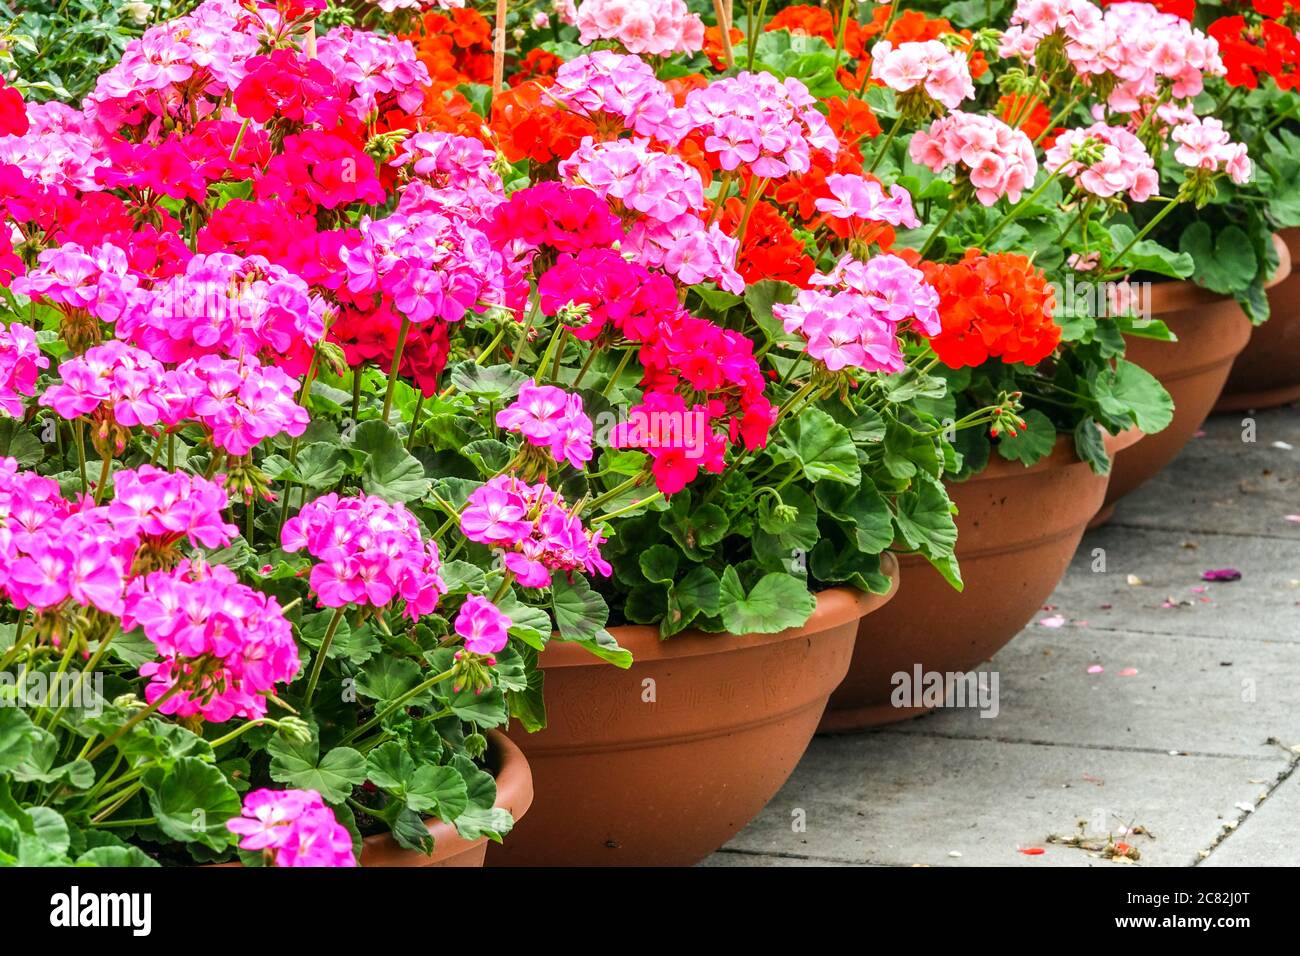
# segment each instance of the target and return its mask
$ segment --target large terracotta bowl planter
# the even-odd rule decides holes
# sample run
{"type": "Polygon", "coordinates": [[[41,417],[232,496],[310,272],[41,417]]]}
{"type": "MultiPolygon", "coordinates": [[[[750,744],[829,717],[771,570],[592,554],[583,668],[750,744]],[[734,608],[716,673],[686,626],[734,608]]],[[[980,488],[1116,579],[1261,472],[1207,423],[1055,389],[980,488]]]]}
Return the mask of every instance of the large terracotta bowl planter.
{"type": "MultiPolygon", "coordinates": [[[[984,471],[964,482],[948,482],[948,493],[959,508],[957,553],[966,587],[956,592],[923,558],[912,554],[900,557],[903,586],[893,602],[861,623],[848,675],[832,697],[819,729],[824,732],[854,731],[919,716],[925,708],[892,706],[893,674],[912,674],[919,663],[923,672],[966,672],[986,660],[1020,632],[1062,579],[1088,522],[1102,503],[1108,479],[1075,457],[1072,438],[1061,437],[1052,453],[1031,467],[994,457],[984,471]]],[[[1134,430],[1104,439],[1110,455],[1143,437],[1134,430]]]]}
{"type": "Polygon", "coordinates": [[[830,694],[847,670],[860,619],[884,606],[892,595],[874,596],[846,588],[819,593],[816,611],[804,626],[769,635],[734,636],[687,631],[663,641],[654,627],[631,626],[614,629],[618,642],[632,653],[635,663],[625,671],[596,659],[578,647],[553,641],[541,655],[548,725],[535,734],[511,730],[532,766],[537,797],[527,825],[489,849],[488,865],[692,865],[714,851],[752,819],[786,781],[810,742],[830,694]]]}
{"type": "MultiPolygon", "coordinates": [[[[1300,274],[1292,272],[1268,290],[1270,318],[1252,331],[1249,343],[1234,363],[1222,396],[1215,407],[1215,411],[1237,411],[1272,407],[1300,399],[1300,274]]],[[[1292,266],[1300,256],[1300,228],[1291,228],[1278,233],[1292,266]]]]}
{"type": "MultiPolygon", "coordinates": [[[[1126,358],[1148,370],[1166,387],[1174,402],[1174,418],[1165,429],[1120,454],[1115,462],[1104,506],[1092,524],[1093,528],[1109,519],[1117,501],[1151,479],[1176,457],[1215,407],[1234,362],[1250,340],[1252,327],[1248,318],[1234,299],[1210,292],[1188,281],[1155,283],[1151,286],[1149,303],[1152,317],[1162,319],[1178,339],[1173,343],[1133,337],[1127,339],[1126,358]]],[[[1270,283],[1280,283],[1290,274],[1291,264],[1285,245],[1277,240],[1280,266],[1270,283]]]]}

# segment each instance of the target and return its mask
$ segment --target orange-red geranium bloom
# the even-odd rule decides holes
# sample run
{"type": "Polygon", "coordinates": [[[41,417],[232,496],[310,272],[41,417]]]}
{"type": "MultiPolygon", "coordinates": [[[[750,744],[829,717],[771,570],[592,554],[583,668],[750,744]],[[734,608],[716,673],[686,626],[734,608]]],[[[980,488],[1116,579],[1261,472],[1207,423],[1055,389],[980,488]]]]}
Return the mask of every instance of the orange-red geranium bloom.
{"type": "Polygon", "coordinates": [[[1054,294],[1043,274],[1023,255],[1008,253],[985,255],[973,248],[955,264],[922,263],[926,278],[940,294],[939,313],[943,331],[929,340],[940,360],[951,369],[980,365],[993,357],[1007,363],[1037,364],[1052,353],[1060,341],[1061,329],[1053,322],[1054,294]]]}
{"type": "Polygon", "coordinates": [[[583,136],[594,134],[596,128],[591,121],[557,105],[543,87],[544,80],[533,80],[503,91],[494,101],[490,126],[497,140],[498,146],[511,163],[524,158],[540,163],[566,158],[578,148],[583,136]]]}
{"type": "Polygon", "coordinates": [[[430,12],[422,18],[417,30],[402,37],[414,45],[418,57],[428,70],[435,87],[447,87],[465,83],[488,83],[492,76],[492,40],[490,23],[473,9],[455,9],[443,12],[430,12]]]}
{"type": "MultiPolygon", "coordinates": [[[[754,208],[747,226],[736,269],[747,283],[755,283],[765,279],[775,279],[804,287],[815,269],[815,262],[808,254],[803,242],[796,237],[790,224],[773,206],[761,200],[754,208]]],[[[726,203],[718,221],[720,228],[729,235],[736,235],[745,205],[740,198],[733,197],[726,203]]]]}

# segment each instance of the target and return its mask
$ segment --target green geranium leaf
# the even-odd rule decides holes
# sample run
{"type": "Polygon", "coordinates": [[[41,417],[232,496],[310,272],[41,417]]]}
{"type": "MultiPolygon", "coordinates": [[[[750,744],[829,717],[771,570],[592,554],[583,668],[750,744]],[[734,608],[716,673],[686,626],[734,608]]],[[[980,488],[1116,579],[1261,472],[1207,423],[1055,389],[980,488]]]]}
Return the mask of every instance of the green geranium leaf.
{"type": "Polygon", "coordinates": [[[1022,415],[1026,425],[1014,436],[1004,433],[998,437],[997,449],[1000,456],[1008,461],[1018,461],[1027,466],[1032,465],[1053,451],[1057,437],[1055,425],[1044,413],[1036,409],[1030,409],[1022,415]]]}
{"type": "Polygon", "coordinates": [[[453,767],[427,765],[420,768],[412,775],[406,797],[410,809],[423,813],[431,813],[450,824],[469,807],[466,784],[462,776],[453,767]]]}
{"type": "Polygon", "coordinates": [[[1102,476],[1110,473],[1112,463],[1106,451],[1102,433],[1095,419],[1088,417],[1079,422],[1073,433],[1076,453],[1080,460],[1086,462],[1094,473],[1102,476]]]}
{"type": "Polygon", "coordinates": [[[493,728],[505,723],[507,718],[507,710],[503,693],[499,687],[493,687],[476,694],[472,689],[466,687],[454,693],[448,704],[454,714],[463,721],[472,722],[483,728],[493,728]]]}
{"type": "Polygon", "coordinates": [[[118,868],[128,867],[137,868],[160,867],[159,863],[151,858],[136,846],[100,846],[89,850],[76,858],[77,866],[88,866],[118,868]]]}
{"type": "Polygon", "coordinates": [[[521,386],[528,376],[507,364],[484,367],[467,361],[458,363],[448,369],[448,380],[459,392],[500,405],[517,395],[521,386]]]}
{"type": "Polygon", "coordinates": [[[726,535],[729,525],[726,513],[721,507],[713,504],[694,505],[690,491],[683,491],[673,496],[670,508],[660,516],[660,525],[674,540],[688,557],[697,560],[703,560],[711,556],[713,546],[721,542],[726,535]]]}
{"type": "Polygon", "coordinates": [[[148,795],[150,807],[159,827],[167,836],[184,843],[198,842],[212,850],[221,850],[233,843],[233,834],[226,828],[226,821],[240,814],[241,804],[238,794],[220,770],[213,765],[193,757],[183,757],[167,769],[152,767],[143,775],[143,784],[148,795]]]}
{"type": "Polygon", "coordinates": [[[951,555],[957,539],[957,531],[946,492],[938,481],[922,475],[910,489],[898,496],[894,519],[900,535],[909,547],[919,550],[929,558],[951,555]]]}
{"type": "Polygon", "coordinates": [[[1180,248],[1194,259],[1196,268],[1193,278],[1198,284],[1218,293],[1228,295],[1245,290],[1257,276],[1258,261],[1253,247],[1247,234],[1237,226],[1228,226],[1214,235],[1209,224],[1198,220],[1182,232],[1180,239],[1180,248]]]}
{"type": "Polygon", "coordinates": [[[9,773],[28,760],[41,737],[40,731],[22,710],[7,706],[0,708],[0,773],[9,773]]]}
{"type": "Polygon", "coordinates": [[[406,450],[400,437],[395,429],[379,420],[370,420],[357,425],[353,435],[352,444],[354,450],[367,454],[361,472],[362,487],[366,492],[393,502],[408,502],[424,497],[430,489],[430,483],[419,460],[406,450]]]}
{"type": "Polygon", "coordinates": [[[816,408],[809,408],[782,424],[780,431],[784,445],[802,465],[804,473],[811,481],[830,480],[857,486],[861,480],[861,473],[853,438],[848,429],[838,423],[828,413],[816,408]]]}
{"type": "Polygon", "coordinates": [[[1171,421],[1174,409],[1172,399],[1158,379],[1137,364],[1120,359],[1114,369],[1108,369],[1094,380],[1094,391],[1101,411],[1118,420],[1129,420],[1147,435],[1162,431],[1171,421]]]}
{"type": "Polygon", "coordinates": [[[317,790],[328,803],[342,803],[351,793],[353,788],[367,780],[368,767],[366,760],[358,751],[348,747],[335,747],[325,754],[324,758],[319,758],[319,746],[317,742],[300,743],[288,741],[278,732],[268,740],[267,751],[271,756],[270,771],[271,778],[296,788],[317,790]]]}
{"type": "Polygon", "coordinates": [[[893,541],[894,535],[892,515],[885,500],[871,483],[864,483],[856,488],[829,482],[819,482],[814,488],[814,496],[822,511],[852,525],[858,550],[870,554],[876,554],[888,548],[893,541]]]}
{"type": "Polygon", "coordinates": [[[670,584],[675,580],[678,568],[679,554],[676,550],[661,544],[656,544],[642,552],[639,558],[639,566],[648,581],[670,584]]]}
{"type": "Polygon", "coordinates": [[[734,567],[728,566],[723,573],[720,583],[720,611],[723,623],[729,632],[737,635],[774,633],[803,625],[815,609],[815,600],[804,584],[792,575],[777,572],[764,575],[747,594],[734,567]]]}
{"type": "Polygon", "coordinates": [[[608,607],[603,597],[594,591],[584,576],[575,573],[571,582],[564,572],[555,572],[552,577],[552,606],[559,638],[568,641],[593,640],[604,628],[608,620],[608,607]]]}

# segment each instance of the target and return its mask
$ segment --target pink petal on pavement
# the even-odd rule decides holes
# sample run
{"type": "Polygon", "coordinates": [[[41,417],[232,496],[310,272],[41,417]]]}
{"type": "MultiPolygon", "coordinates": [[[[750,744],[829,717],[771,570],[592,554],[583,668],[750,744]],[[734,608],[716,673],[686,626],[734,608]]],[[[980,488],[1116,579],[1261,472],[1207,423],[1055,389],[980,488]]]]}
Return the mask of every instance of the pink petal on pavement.
{"type": "Polygon", "coordinates": [[[1104,672],[1104,667],[1099,664],[1092,664],[1087,669],[1087,674],[1099,674],[1104,672]]]}
{"type": "Polygon", "coordinates": [[[1054,629],[1062,627],[1066,623],[1066,619],[1058,614],[1040,619],[1037,623],[1041,626],[1054,629]]]}
{"type": "Polygon", "coordinates": [[[1204,571],[1201,577],[1203,581],[1218,581],[1229,582],[1241,580],[1242,575],[1240,571],[1234,568],[1222,568],[1218,569],[1212,569],[1204,571]]]}
{"type": "Polygon", "coordinates": [[[1136,668],[1129,667],[1123,669],[1118,672],[1118,676],[1125,677],[1137,676],[1139,672],[1136,668]]]}

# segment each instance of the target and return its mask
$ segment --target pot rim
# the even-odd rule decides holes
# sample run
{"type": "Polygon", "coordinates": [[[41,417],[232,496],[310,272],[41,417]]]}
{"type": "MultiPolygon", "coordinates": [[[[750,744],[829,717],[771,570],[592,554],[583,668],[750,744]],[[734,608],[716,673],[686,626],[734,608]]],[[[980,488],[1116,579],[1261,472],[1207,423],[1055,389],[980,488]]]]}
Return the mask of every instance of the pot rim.
{"type": "MultiPolygon", "coordinates": [[[[522,750],[499,729],[487,731],[497,788],[497,797],[493,805],[508,810],[517,822],[526,814],[535,797],[531,771],[522,750]]],[[[488,838],[483,836],[471,841],[461,837],[454,826],[434,817],[425,819],[426,828],[435,842],[434,852],[427,860],[431,863],[464,853],[486,842],[488,838]]],[[[400,847],[388,832],[363,837],[361,866],[381,866],[395,855],[418,854],[418,852],[400,847]]]]}
{"type": "MultiPolygon", "coordinates": [[[[1154,316],[1182,311],[1209,304],[1232,300],[1231,296],[1219,294],[1197,285],[1189,279],[1152,282],[1150,286],[1149,299],[1150,313],[1154,316]]],[[[1293,268],[1292,256],[1286,240],[1282,234],[1275,232],[1271,237],[1279,257],[1279,266],[1272,276],[1264,283],[1264,288],[1271,288],[1289,277],[1293,268]]]]}
{"type": "MultiPolygon", "coordinates": [[[[632,652],[635,663],[719,654],[748,649],[809,637],[861,618],[887,603],[896,594],[899,584],[899,565],[892,552],[882,552],[882,570],[890,576],[890,590],[884,595],[865,593],[849,587],[836,587],[817,592],[815,611],[803,625],[771,634],[734,635],[726,633],[706,633],[691,628],[666,639],[661,638],[657,627],[649,625],[621,625],[609,629],[621,645],[632,652]]],[[[576,644],[551,640],[539,658],[543,668],[594,666],[612,667],[576,644]]]]}
{"type": "MultiPolygon", "coordinates": [[[[1082,463],[1075,453],[1072,436],[1060,432],[1052,451],[1034,464],[1027,467],[1015,461],[1009,461],[992,452],[988,463],[983,470],[965,479],[963,483],[984,480],[1002,480],[1082,463]]],[[[1098,425],[1108,455],[1113,459],[1116,453],[1129,447],[1145,436],[1135,425],[1115,435],[1110,434],[1098,425]]]]}

